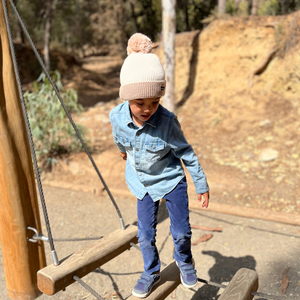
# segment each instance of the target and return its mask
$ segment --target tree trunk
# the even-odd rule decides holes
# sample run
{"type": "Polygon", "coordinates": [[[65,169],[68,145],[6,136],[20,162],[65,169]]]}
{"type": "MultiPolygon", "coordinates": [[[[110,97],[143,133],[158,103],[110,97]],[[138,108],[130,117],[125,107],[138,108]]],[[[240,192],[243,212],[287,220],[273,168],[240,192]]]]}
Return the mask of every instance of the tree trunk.
{"type": "Polygon", "coordinates": [[[240,1],[241,0],[235,0],[235,15],[237,15],[239,9],[240,1]]]}
{"type": "Polygon", "coordinates": [[[176,0],[162,0],[163,16],[163,22],[162,26],[163,30],[164,58],[164,65],[166,77],[166,93],[163,99],[163,104],[169,111],[174,112],[174,101],[175,79],[175,44],[176,22],[176,11],[175,13],[176,0]]]}
{"type": "Polygon", "coordinates": [[[226,10],[226,0],[218,0],[218,15],[219,17],[225,14],[226,10]]]}
{"type": "Polygon", "coordinates": [[[124,0],[116,0],[114,1],[115,5],[114,10],[116,15],[117,29],[119,34],[119,39],[121,47],[120,51],[121,55],[125,58],[127,54],[126,50],[127,48],[127,38],[125,30],[124,30],[126,26],[126,18],[124,10],[124,0]]]}
{"type": "Polygon", "coordinates": [[[44,58],[45,64],[47,71],[50,71],[50,53],[49,46],[50,48],[51,31],[51,27],[52,9],[52,0],[47,0],[46,5],[46,20],[45,27],[44,46],[44,58]]]}
{"type": "Polygon", "coordinates": [[[251,15],[257,15],[258,8],[259,2],[259,0],[252,0],[252,4],[251,15]]]}
{"type": "Polygon", "coordinates": [[[40,293],[37,287],[37,271],[46,266],[46,263],[43,242],[33,243],[27,240],[32,237],[33,232],[27,231],[27,226],[35,228],[41,233],[41,228],[35,183],[30,148],[20,101],[20,97],[15,76],[5,20],[3,6],[3,1],[1,0],[0,5],[0,96],[0,204],[0,238],[7,292],[10,299],[26,300],[35,299],[40,293]]]}

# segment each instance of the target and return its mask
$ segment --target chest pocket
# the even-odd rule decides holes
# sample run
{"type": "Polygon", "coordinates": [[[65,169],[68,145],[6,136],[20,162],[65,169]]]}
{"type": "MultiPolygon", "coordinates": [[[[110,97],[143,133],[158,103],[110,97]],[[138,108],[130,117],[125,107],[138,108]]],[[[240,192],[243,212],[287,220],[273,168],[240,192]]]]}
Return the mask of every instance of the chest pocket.
{"type": "Polygon", "coordinates": [[[152,140],[154,141],[146,142],[145,145],[145,160],[152,163],[156,162],[162,158],[166,153],[166,147],[165,142],[164,142],[161,140],[152,140]]]}
{"type": "Polygon", "coordinates": [[[126,152],[132,152],[132,146],[129,139],[116,135],[114,137],[115,142],[117,145],[125,148],[126,152]]]}

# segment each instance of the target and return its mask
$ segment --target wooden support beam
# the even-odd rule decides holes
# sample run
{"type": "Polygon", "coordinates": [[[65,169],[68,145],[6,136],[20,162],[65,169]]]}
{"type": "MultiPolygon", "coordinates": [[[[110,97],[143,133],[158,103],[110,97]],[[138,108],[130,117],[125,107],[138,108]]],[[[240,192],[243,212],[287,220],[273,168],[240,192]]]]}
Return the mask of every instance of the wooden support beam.
{"type": "Polygon", "coordinates": [[[117,256],[126,250],[130,249],[130,242],[137,243],[138,241],[136,236],[138,230],[136,226],[130,225],[125,230],[119,229],[96,242],[83,249],[76,252],[60,261],[60,265],[56,266],[53,264],[46,267],[37,273],[38,288],[44,293],[48,295],[52,295],[62,290],[74,282],[73,276],[76,275],[81,278],[117,256]]]}
{"type": "Polygon", "coordinates": [[[218,203],[210,203],[208,208],[204,210],[201,207],[198,202],[190,201],[189,205],[190,209],[215,212],[219,213],[232,215],[244,217],[248,218],[259,219],[269,221],[277,222],[294,225],[300,226],[300,216],[295,214],[290,213],[278,212],[274,212],[270,210],[264,210],[246,207],[244,206],[234,206],[226,204],[218,203]]]}
{"type": "MultiPolygon", "coordinates": [[[[169,264],[161,271],[160,276],[161,274],[161,279],[157,286],[155,286],[149,296],[143,299],[152,300],[162,300],[166,298],[181,282],[180,279],[180,273],[175,261],[174,261],[169,264]]],[[[141,298],[139,298],[132,295],[127,299],[130,300],[137,300],[141,298]]]]}
{"type": "Polygon", "coordinates": [[[36,275],[37,271],[46,265],[44,246],[42,242],[34,243],[29,242],[27,239],[32,237],[30,232],[27,230],[27,226],[35,228],[41,233],[41,227],[33,169],[28,138],[20,100],[20,96],[16,80],[16,75],[14,70],[8,36],[8,31],[5,20],[3,2],[2,0],[0,2],[0,238],[7,292],[10,299],[35,299],[40,293],[37,287],[37,282],[36,275]]]}
{"type": "Polygon", "coordinates": [[[256,292],[258,288],[258,274],[254,271],[249,269],[243,268],[238,270],[224,291],[219,298],[219,300],[232,300],[230,299],[239,300],[249,300],[253,299],[253,297],[252,292],[256,292]]]}

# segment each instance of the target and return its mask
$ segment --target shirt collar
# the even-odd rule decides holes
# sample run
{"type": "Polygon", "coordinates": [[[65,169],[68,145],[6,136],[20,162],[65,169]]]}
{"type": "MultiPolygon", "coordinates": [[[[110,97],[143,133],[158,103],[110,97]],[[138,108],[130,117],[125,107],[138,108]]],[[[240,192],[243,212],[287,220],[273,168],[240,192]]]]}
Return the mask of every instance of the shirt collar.
{"type": "MultiPolygon", "coordinates": [[[[127,126],[129,126],[129,124],[131,124],[135,125],[134,121],[132,119],[130,111],[129,102],[130,101],[126,101],[125,106],[125,113],[126,111],[125,117],[127,126]]],[[[158,111],[160,108],[160,103],[159,106],[157,110],[154,115],[152,115],[150,119],[145,122],[143,126],[146,124],[148,124],[155,128],[156,128],[156,124],[157,120],[158,111]]]]}

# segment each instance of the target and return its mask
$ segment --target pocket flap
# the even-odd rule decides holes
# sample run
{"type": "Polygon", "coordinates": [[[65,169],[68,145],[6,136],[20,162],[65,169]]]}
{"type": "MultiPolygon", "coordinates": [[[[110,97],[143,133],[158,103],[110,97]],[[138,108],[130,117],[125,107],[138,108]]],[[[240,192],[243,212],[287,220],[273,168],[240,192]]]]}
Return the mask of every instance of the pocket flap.
{"type": "Polygon", "coordinates": [[[130,143],[131,144],[129,140],[126,138],[122,137],[115,135],[117,136],[114,136],[116,142],[121,144],[125,147],[130,147],[130,143]]]}
{"type": "Polygon", "coordinates": [[[163,150],[165,147],[165,143],[162,141],[155,141],[151,142],[147,142],[145,143],[145,147],[148,151],[155,152],[163,150]]]}

